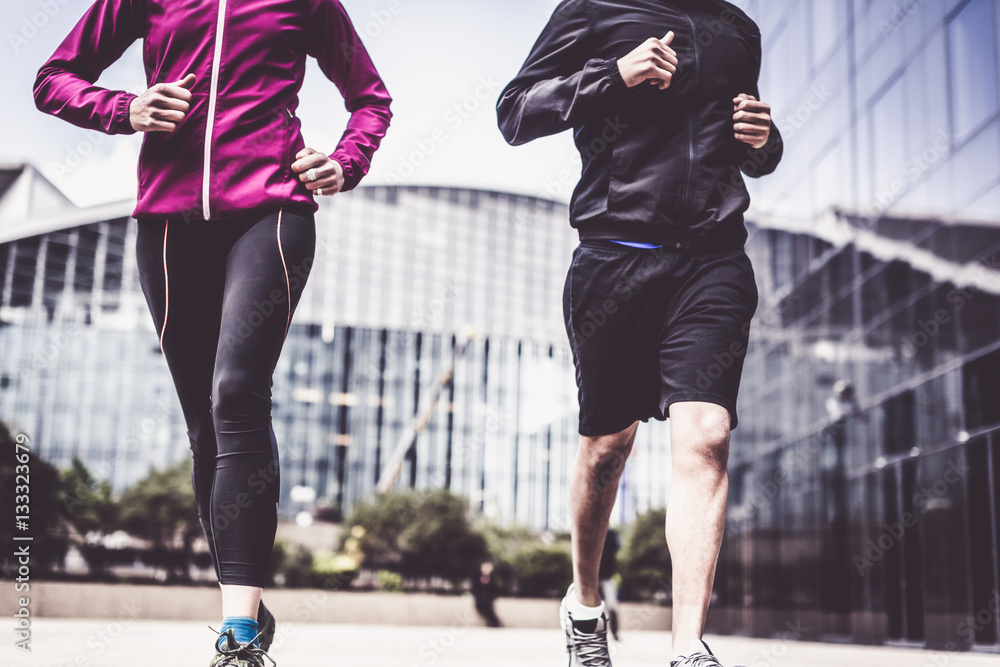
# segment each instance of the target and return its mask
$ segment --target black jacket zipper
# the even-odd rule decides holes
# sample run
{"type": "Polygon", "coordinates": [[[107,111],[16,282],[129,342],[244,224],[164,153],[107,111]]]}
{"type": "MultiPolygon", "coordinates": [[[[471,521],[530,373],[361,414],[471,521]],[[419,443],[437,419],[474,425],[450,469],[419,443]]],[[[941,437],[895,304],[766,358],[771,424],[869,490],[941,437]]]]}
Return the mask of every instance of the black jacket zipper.
{"type": "MultiPolygon", "coordinates": [[[[682,214],[689,217],[691,210],[691,193],[696,155],[695,150],[695,124],[693,111],[689,111],[688,118],[688,149],[689,147],[687,170],[682,197],[682,214]]],[[[700,77],[700,57],[698,49],[698,36],[696,24],[689,14],[685,13],[692,29],[692,46],[694,54],[694,64],[695,70],[694,75],[693,94],[697,96],[700,77]]],[[[685,226],[677,236],[685,237],[689,226],[685,226]]]]}

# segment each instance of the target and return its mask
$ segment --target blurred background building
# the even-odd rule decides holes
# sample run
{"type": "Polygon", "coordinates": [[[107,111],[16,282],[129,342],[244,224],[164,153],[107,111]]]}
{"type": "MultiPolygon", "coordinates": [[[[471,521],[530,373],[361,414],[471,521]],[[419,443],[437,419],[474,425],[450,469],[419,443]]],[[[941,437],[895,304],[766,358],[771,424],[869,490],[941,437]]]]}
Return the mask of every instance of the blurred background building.
{"type": "MultiPolygon", "coordinates": [[[[471,498],[474,506],[496,520],[540,529],[569,530],[567,475],[577,440],[577,405],[573,366],[559,306],[574,239],[563,205],[528,197],[464,189],[374,186],[325,200],[317,218],[317,256],[306,287],[274,379],[274,425],[282,462],[284,511],[290,515],[302,507],[289,497],[295,486],[312,489],[320,503],[341,514],[372,494],[390,456],[450,361],[464,327],[476,332],[426,426],[409,449],[398,485],[419,488],[446,488],[471,498]]],[[[78,210],[28,164],[0,168],[0,321],[0,413],[35,440],[40,455],[62,467],[78,456],[120,491],[150,471],[189,455],[186,429],[136,275],[134,248],[137,221],[130,218],[131,202],[78,210]]],[[[619,502],[620,520],[628,520],[638,508],[664,504],[667,480],[652,471],[666,469],[666,431],[648,430],[638,448],[654,465],[631,472],[619,502]]]]}
{"type": "MultiPolygon", "coordinates": [[[[764,59],[760,88],[785,136],[785,159],[775,174],[752,184],[749,248],[762,297],[744,373],[740,427],[732,437],[730,514],[709,625],[713,631],[946,649],[1000,651],[1000,154],[1000,8],[995,0],[743,0],[738,2],[762,27],[764,59]]],[[[574,237],[564,203],[468,188],[371,185],[323,203],[316,263],[275,378],[275,422],[285,474],[283,511],[292,511],[291,486],[306,487],[339,511],[372,493],[387,458],[449,359],[465,324],[479,334],[456,366],[455,380],[407,457],[400,486],[446,487],[471,497],[475,507],[500,521],[567,530],[566,478],[576,439],[575,384],[559,306],[574,237]]],[[[186,432],[134,273],[132,202],[78,209],[29,165],[11,163],[0,171],[0,415],[33,436],[40,454],[61,465],[77,454],[118,487],[187,454],[186,432]]],[[[665,505],[670,472],[665,425],[640,428],[636,454],[620,488],[617,520],[627,522],[639,511],[665,505]]],[[[524,27],[532,40],[542,24],[524,27]]]]}

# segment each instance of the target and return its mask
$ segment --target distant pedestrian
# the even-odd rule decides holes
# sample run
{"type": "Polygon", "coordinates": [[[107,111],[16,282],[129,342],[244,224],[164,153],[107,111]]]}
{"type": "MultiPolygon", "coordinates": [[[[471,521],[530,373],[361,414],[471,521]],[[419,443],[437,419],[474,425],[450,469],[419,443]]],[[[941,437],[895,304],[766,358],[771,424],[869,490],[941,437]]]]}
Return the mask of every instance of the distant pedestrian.
{"type": "Polygon", "coordinates": [[[494,566],[492,562],[483,562],[480,567],[480,575],[472,582],[472,593],[475,603],[476,610],[483,619],[488,627],[495,628],[502,625],[494,609],[494,603],[499,595],[499,588],[493,577],[494,566]]]}

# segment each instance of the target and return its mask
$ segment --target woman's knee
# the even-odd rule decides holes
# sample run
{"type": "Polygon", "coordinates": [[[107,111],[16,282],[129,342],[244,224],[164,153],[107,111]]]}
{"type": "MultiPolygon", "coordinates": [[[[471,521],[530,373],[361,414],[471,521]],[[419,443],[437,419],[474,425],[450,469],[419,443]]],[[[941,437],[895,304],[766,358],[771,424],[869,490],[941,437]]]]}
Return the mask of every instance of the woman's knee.
{"type": "Polygon", "coordinates": [[[213,383],[212,412],[216,424],[221,419],[229,423],[238,422],[243,423],[262,422],[262,426],[268,425],[271,413],[270,383],[262,387],[245,372],[221,370],[217,372],[213,383]]]}

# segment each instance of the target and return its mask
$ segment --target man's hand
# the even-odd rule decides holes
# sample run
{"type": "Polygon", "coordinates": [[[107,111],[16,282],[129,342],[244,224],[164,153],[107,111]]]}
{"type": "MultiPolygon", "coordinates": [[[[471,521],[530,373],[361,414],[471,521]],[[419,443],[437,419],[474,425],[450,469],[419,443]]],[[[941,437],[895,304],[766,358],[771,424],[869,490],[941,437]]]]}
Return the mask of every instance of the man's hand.
{"type": "Polygon", "coordinates": [[[674,32],[670,31],[663,39],[651,38],[647,40],[631,52],[618,60],[618,66],[623,79],[627,86],[631,88],[647,81],[663,90],[668,88],[677,69],[678,61],[676,53],[670,46],[674,38],[674,32]]]}
{"type": "Polygon", "coordinates": [[[133,129],[140,132],[173,132],[189,111],[192,94],[189,89],[194,85],[196,78],[194,74],[188,74],[185,78],[177,82],[156,84],[141,95],[133,99],[130,105],[130,122],[133,129]]]}
{"type": "Polygon", "coordinates": [[[741,94],[734,100],[734,130],[736,139],[755,148],[761,148],[768,142],[772,123],[769,104],[758,101],[755,97],[745,94],[741,94]]]}
{"type": "Polygon", "coordinates": [[[344,184],[343,168],[340,163],[313,149],[307,147],[296,153],[296,160],[291,167],[298,177],[314,195],[331,196],[340,192],[344,184]]]}

